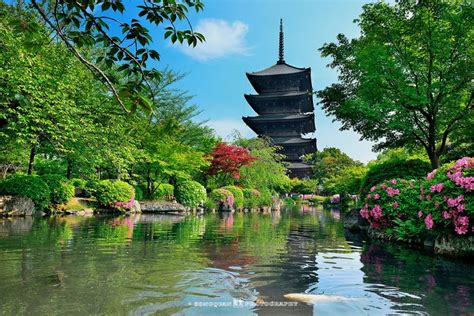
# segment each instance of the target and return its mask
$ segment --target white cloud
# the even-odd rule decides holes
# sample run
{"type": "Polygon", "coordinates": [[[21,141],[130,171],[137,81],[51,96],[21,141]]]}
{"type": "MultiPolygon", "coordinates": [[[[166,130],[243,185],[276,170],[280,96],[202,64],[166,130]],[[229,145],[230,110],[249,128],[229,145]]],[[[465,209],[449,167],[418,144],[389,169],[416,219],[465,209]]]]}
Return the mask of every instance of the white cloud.
{"type": "Polygon", "coordinates": [[[236,131],[240,133],[244,137],[254,137],[255,135],[245,124],[242,120],[232,119],[219,119],[215,120],[210,120],[205,124],[214,129],[217,135],[224,139],[222,140],[231,141],[231,135],[236,131]]]}
{"type": "Polygon", "coordinates": [[[196,60],[203,61],[219,58],[230,55],[244,55],[248,54],[248,48],[245,43],[245,37],[248,31],[248,25],[238,20],[231,23],[224,20],[216,19],[201,19],[194,30],[201,33],[205,36],[206,40],[195,47],[189,46],[185,43],[181,44],[175,44],[174,46],[179,49],[185,54],[196,60]]]}

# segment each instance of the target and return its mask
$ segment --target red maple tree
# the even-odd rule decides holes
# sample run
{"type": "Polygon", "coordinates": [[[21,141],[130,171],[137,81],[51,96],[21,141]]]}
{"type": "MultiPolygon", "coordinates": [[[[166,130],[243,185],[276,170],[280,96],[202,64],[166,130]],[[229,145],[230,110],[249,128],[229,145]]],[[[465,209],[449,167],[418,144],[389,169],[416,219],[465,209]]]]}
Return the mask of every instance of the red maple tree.
{"type": "Polygon", "coordinates": [[[212,159],[210,167],[208,172],[210,175],[214,175],[222,173],[228,174],[236,179],[240,179],[240,169],[241,167],[250,165],[253,161],[258,160],[258,158],[251,155],[249,151],[245,148],[238,146],[234,145],[230,145],[223,143],[219,143],[214,147],[213,152],[209,155],[212,159]]]}

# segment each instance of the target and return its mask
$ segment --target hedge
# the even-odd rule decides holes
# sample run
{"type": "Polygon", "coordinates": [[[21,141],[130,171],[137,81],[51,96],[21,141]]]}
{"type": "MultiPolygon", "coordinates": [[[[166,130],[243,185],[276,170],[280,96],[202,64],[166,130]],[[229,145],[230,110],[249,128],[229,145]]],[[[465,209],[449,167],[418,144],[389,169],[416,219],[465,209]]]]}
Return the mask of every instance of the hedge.
{"type": "Polygon", "coordinates": [[[43,210],[47,209],[50,204],[50,190],[48,186],[45,181],[38,176],[24,175],[13,175],[0,182],[0,194],[7,195],[22,196],[30,198],[34,202],[36,210],[43,210]]]}
{"type": "Polygon", "coordinates": [[[199,205],[203,205],[206,200],[207,195],[204,186],[195,181],[187,180],[186,181],[182,181],[178,183],[175,189],[175,193],[177,201],[185,206],[189,207],[194,208],[198,207],[199,205]]]}

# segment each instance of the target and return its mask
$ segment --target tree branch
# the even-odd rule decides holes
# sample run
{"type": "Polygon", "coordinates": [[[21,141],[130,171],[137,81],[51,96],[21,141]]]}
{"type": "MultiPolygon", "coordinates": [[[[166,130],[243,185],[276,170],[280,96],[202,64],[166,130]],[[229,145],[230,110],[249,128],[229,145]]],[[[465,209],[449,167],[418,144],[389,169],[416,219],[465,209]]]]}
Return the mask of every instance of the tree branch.
{"type": "Polygon", "coordinates": [[[106,74],[102,70],[82,56],[80,52],[70,43],[66,37],[62,32],[58,24],[56,27],[49,19],[46,13],[37,3],[36,0],[32,0],[33,7],[37,10],[43,19],[58,35],[64,43],[69,50],[75,55],[78,60],[82,63],[93,73],[98,74],[102,78],[106,85],[110,90],[121,107],[126,113],[131,113],[125,106],[113,84],[106,74]]]}

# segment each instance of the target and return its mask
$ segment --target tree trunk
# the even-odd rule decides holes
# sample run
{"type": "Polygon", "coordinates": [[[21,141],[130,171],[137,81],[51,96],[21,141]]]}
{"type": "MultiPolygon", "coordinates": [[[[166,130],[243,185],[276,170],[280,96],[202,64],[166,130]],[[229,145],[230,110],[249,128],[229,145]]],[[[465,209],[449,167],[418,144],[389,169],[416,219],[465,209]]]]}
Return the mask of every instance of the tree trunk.
{"type": "Polygon", "coordinates": [[[31,175],[33,170],[35,156],[36,154],[36,145],[32,145],[31,147],[29,160],[28,171],[28,175],[31,175]]]}
{"type": "Polygon", "coordinates": [[[71,179],[72,178],[72,174],[73,164],[71,160],[69,158],[67,161],[67,171],[66,175],[67,179],[71,179]]]}
{"type": "Polygon", "coordinates": [[[435,152],[428,152],[428,155],[430,160],[431,166],[433,170],[439,168],[440,166],[440,159],[439,155],[435,152]]]}

